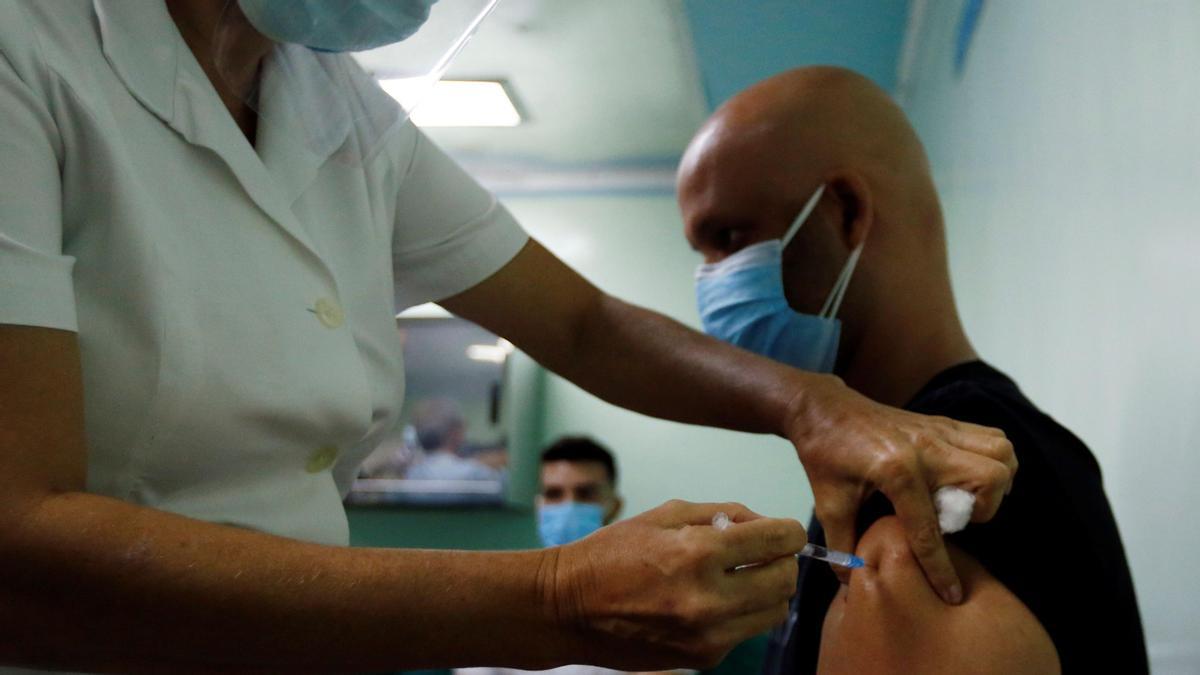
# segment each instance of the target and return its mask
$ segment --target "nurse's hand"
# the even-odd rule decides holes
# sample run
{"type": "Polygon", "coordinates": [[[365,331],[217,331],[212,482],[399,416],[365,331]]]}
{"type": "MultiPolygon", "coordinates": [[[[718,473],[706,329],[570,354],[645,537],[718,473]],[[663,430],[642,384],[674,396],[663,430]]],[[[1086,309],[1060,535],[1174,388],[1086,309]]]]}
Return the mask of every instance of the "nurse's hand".
{"type": "Polygon", "coordinates": [[[803,527],[796,520],[764,518],[737,504],[697,504],[674,500],[642,515],[604,528],[583,540],[556,549],[557,559],[547,591],[548,608],[575,639],[568,651],[583,657],[582,662],[629,670],[687,667],[712,667],[737,644],[786,620],[789,599],[795,590],[798,569],[794,556],[808,541],[803,527]],[[741,525],[720,532],[710,524],[717,511],[723,511],[741,525]],[[757,566],[732,572],[735,567],[750,564],[757,566]]]}
{"type": "Polygon", "coordinates": [[[854,551],[856,547],[856,520],[861,503],[872,493],[880,490],[892,503],[904,529],[908,543],[934,590],[949,604],[958,604],[962,598],[961,584],[947,554],[931,495],[938,487],[955,486],[973,493],[976,499],[972,516],[973,523],[991,520],[1011,486],[1018,466],[1012,445],[1000,430],[938,417],[928,417],[881,405],[851,390],[835,377],[806,374],[789,409],[788,437],[793,441],[814,491],[816,514],[827,534],[827,545],[837,550],[854,551]]]}

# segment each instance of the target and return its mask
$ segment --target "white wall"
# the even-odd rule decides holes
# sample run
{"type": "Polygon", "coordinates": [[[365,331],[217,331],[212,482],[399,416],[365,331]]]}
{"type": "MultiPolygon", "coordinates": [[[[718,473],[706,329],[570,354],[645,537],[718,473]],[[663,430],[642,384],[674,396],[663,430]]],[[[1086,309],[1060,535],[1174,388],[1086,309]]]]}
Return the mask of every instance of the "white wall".
{"type": "Polygon", "coordinates": [[[1196,488],[1200,468],[1200,133],[1200,3],[1189,1],[1006,0],[987,3],[963,74],[953,74],[953,47],[961,6],[960,1],[913,2],[924,18],[909,34],[913,66],[900,94],[931,154],[948,221],[953,276],[969,333],[983,355],[1012,373],[1033,399],[1082,437],[1099,457],[1133,568],[1155,673],[1200,673],[1200,576],[1193,571],[1200,556],[1200,500],[1196,488]]]}
{"type": "MultiPolygon", "coordinates": [[[[639,415],[602,402],[560,378],[551,375],[545,391],[547,438],[566,433],[588,433],[610,447],[618,457],[621,491],[626,499],[626,515],[633,515],[675,497],[699,501],[739,501],[764,514],[808,519],[812,498],[804,473],[789,443],[775,437],[736,433],[665,422],[639,415]]],[[[629,301],[664,313],[698,328],[693,289],[693,273],[699,258],[686,244],[674,198],[669,196],[565,196],[509,198],[504,201],[531,234],[603,290],[629,301]]]]}

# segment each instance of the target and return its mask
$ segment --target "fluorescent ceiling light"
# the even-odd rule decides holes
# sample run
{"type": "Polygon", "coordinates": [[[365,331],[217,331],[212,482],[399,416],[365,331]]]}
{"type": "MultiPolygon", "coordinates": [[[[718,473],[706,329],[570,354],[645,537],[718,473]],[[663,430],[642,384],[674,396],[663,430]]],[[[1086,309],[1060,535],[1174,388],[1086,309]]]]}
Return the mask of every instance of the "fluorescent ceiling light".
{"type": "Polygon", "coordinates": [[[501,337],[495,345],[481,344],[469,345],[466,349],[466,354],[469,359],[477,361],[489,362],[498,364],[503,363],[514,348],[512,343],[501,337]]]}
{"type": "Polygon", "coordinates": [[[497,81],[444,80],[434,83],[431,89],[427,78],[396,78],[379,80],[383,89],[407,109],[417,106],[412,115],[413,122],[419,127],[511,127],[519,125],[522,119],[502,83],[497,81]]]}
{"type": "Polygon", "coordinates": [[[433,303],[427,303],[410,307],[397,315],[397,318],[412,319],[432,319],[453,318],[452,314],[440,306],[433,303]]]}

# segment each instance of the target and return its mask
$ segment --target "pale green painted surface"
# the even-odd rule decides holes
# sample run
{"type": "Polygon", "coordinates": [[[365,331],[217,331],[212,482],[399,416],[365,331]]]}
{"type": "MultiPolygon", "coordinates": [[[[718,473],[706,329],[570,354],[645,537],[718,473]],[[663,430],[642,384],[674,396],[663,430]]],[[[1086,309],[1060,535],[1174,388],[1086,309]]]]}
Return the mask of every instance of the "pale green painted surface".
{"type": "Polygon", "coordinates": [[[529,510],[473,509],[452,510],[448,509],[394,509],[379,507],[361,507],[350,510],[352,539],[352,545],[374,547],[491,550],[537,548],[539,544],[532,514],[529,510]]]}
{"type": "Polygon", "coordinates": [[[1200,61],[1200,3],[1181,1],[1141,3],[1085,0],[987,2],[962,76],[952,73],[953,43],[961,2],[927,2],[924,24],[914,43],[915,77],[902,87],[908,109],[930,152],[948,223],[952,270],[966,327],[980,352],[1014,375],[1030,396],[1084,439],[1099,458],[1135,576],[1154,673],[1200,673],[1200,580],[1184,562],[1200,558],[1200,529],[1193,524],[1200,505],[1195,486],[1200,467],[1200,314],[1196,311],[1200,290],[1200,138],[1195,120],[1200,101],[1195,68],[1200,61]]]}

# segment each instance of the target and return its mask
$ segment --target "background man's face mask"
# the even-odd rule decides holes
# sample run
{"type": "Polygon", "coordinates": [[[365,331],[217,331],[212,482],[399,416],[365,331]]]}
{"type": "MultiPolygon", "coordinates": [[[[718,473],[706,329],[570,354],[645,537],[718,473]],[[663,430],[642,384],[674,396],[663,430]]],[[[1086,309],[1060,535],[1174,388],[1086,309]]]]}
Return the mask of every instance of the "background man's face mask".
{"type": "Polygon", "coordinates": [[[568,501],[559,503],[542,505],[538,510],[538,529],[541,539],[546,546],[556,546],[566,544],[581,539],[598,530],[602,526],[604,517],[604,507],[598,504],[568,501]]]}
{"type": "Polygon", "coordinates": [[[765,241],[745,248],[717,263],[700,265],[696,274],[696,288],[699,312],[704,331],[712,336],[742,348],[807,371],[829,373],[833,371],[840,337],[840,321],[835,318],[862,250],[862,243],[850,255],[819,315],[798,313],[791,309],[784,293],[782,271],[782,252],[817,205],[824,189],[823,185],[816,190],[782,238],[765,241]]]}
{"type": "Polygon", "coordinates": [[[254,28],[275,41],[302,45],[315,49],[334,52],[363,51],[402,41],[414,34],[428,19],[431,7],[437,0],[238,0],[241,9],[254,28]]]}

